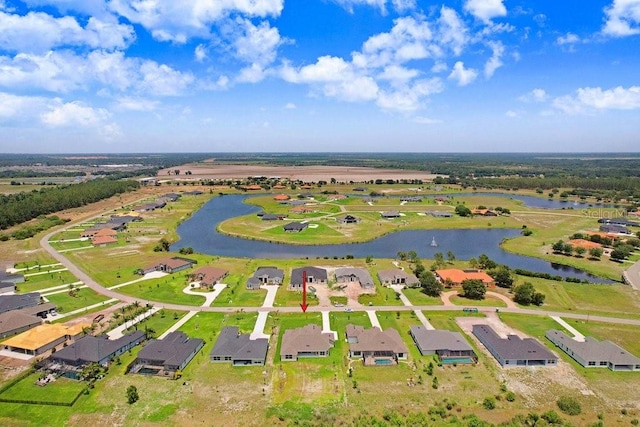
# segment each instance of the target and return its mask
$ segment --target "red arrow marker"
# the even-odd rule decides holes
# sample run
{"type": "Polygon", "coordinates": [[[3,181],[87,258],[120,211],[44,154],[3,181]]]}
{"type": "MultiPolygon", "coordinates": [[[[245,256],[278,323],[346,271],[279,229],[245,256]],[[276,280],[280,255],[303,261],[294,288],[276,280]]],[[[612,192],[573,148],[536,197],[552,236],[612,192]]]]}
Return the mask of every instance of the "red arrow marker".
{"type": "Polygon", "coordinates": [[[308,307],[306,300],[307,292],[307,279],[306,270],[304,270],[303,273],[303,287],[302,300],[302,304],[300,304],[301,307],[303,312],[307,312],[306,311],[308,307]]]}

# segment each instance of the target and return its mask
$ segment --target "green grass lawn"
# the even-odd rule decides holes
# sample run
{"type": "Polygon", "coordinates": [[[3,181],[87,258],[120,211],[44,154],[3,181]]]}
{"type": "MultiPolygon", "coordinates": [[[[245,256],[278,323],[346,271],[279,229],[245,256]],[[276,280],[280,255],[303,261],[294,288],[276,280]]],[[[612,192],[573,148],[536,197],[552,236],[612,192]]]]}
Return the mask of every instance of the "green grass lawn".
{"type": "Polygon", "coordinates": [[[177,272],[175,275],[134,283],[117,289],[118,292],[140,298],[141,301],[154,301],[198,306],[205,302],[205,296],[184,294],[183,290],[187,285],[184,277],[177,272]]]}
{"type": "Polygon", "coordinates": [[[127,332],[131,332],[137,330],[151,330],[155,331],[155,335],[156,337],[161,335],[170,327],[181,319],[187,312],[172,310],[162,309],[133,326],[127,329],[127,332]]]}
{"type": "Polygon", "coordinates": [[[59,251],[64,250],[82,248],[93,249],[93,247],[90,239],[86,240],[77,240],[61,242],[52,242],[50,243],[53,248],[59,251]]]}
{"type": "Polygon", "coordinates": [[[507,306],[505,302],[497,298],[490,296],[485,296],[485,298],[481,300],[471,299],[459,296],[460,295],[454,295],[450,297],[450,302],[456,305],[463,306],[477,306],[500,307],[505,307],[507,306]]]}
{"type": "Polygon", "coordinates": [[[226,307],[230,306],[245,307],[258,307],[262,305],[267,294],[267,291],[263,289],[249,290],[246,287],[246,282],[245,275],[237,274],[229,274],[223,281],[227,286],[220,294],[212,304],[214,306],[226,307]]]}
{"type": "Polygon", "coordinates": [[[64,378],[59,378],[55,381],[44,386],[40,386],[35,384],[38,379],[43,374],[39,372],[35,372],[22,380],[1,394],[0,397],[8,399],[29,400],[52,402],[70,403],[85,387],[84,383],[64,378]]]}
{"type": "MultiPolygon", "coordinates": [[[[25,282],[17,284],[17,288],[20,293],[24,293],[36,291],[43,289],[74,283],[78,281],[76,277],[68,271],[63,271],[41,274],[27,277],[25,282]]],[[[61,268],[59,265],[57,268],[51,268],[54,270],[61,268]]]]}
{"type": "MultiPolygon", "coordinates": [[[[274,303],[274,307],[296,306],[302,303],[302,291],[291,291],[287,289],[287,285],[282,285],[278,291],[274,303]]],[[[315,306],[319,303],[317,298],[314,293],[308,290],[307,295],[307,304],[311,306],[315,306]]],[[[323,285],[314,285],[317,286],[325,286],[323,285]]]]}
{"type": "Polygon", "coordinates": [[[110,298],[97,293],[89,288],[83,288],[74,291],[76,296],[72,296],[67,292],[55,294],[46,297],[49,301],[57,305],[57,311],[60,313],[65,313],[102,302],[106,301],[110,298]]]}
{"type": "Polygon", "coordinates": [[[366,306],[384,306],[403,305],[402,301],[399,298],[394,290],[390,288],[376,285],[376,294],[363,294],[358,297],[358,302],[366,306]]]}
{"type": "Polygon", "coordinates": [[[403,291],[404,295],[408,298],[412,305],[420,306],[425,305],[443,305],[441,297],[432,297],[427,295],[421,291],[421,288],[405,288],[403,291]]]}

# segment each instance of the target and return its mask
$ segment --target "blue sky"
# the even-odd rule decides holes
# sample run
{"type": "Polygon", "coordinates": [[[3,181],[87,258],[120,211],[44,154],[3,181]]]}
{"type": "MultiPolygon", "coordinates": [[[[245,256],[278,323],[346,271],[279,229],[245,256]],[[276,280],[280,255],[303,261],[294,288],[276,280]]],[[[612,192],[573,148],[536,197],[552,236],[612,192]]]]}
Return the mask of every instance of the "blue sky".
{"type": "Polygon", "coordinates": [[[442,2],[405,0],[0,0],[0,152],[173,152],[270,151],[513,152],[553,152],[638,151],[640,144],[640,0],[458,0],[442,2]]]}

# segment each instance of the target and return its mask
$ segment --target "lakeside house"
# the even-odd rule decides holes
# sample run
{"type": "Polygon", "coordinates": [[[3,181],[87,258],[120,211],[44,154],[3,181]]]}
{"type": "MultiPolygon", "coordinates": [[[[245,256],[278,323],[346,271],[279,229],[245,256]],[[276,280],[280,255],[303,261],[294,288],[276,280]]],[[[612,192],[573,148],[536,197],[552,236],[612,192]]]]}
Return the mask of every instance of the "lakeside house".
{"type": "Polygon", "coordinates": [[[328,280],[328,274],[326,269],[317,267],[308,266],[306,267],[296,268],[292,270],[289,290],[302,290],[303,284],[303,273],[306,272],[307,280],[307,284],[319,284],[326,285],[328,280]]]}
{"type": "Polygon", "coordinates": [[[283,226],[283,228],[285,232],[300,232],[307,228],[308,227],[308,223],[296,222],[292,222],[287,224],[283,226]]]}
{"type": "Polygon", "coordinates": [[[201,349],[204,345],[204,340],[196,338],[190,338],[185,334],[178,331],[170,332],[164,339],[151,339],[138,354],[137,358],[131,363],[127,369],[127,373],[136,373],[169,377],[175,377],[179,371],[183,370],[201,349]]]}
{"type": "Polygon", "coordinates": [[[194,282],[198,282],[200,285],[200,287],[206,287],[211,288],[215,285],[219,283],[222,279],[228,275],[229,271],[221,268],[214,267],[208,266],[198,268],[189,275],[189,279],[194,282]]]}
{"type": "Polygon", "coordinates": [[[284,278],[284,271],[275,267],[259,267],[255,272],[253,276],[248,279],[246,287],[250,290],[254,290],[258,289],[263,285],[282,285],[284,278]]]}
{"type": "Polygon", "coordinates": [[[362,288],[369,289],[374,288],[374,283],[372,278],[369,272],[363,268],[346,267],[342,268],[336,268],[335,275],[337,283],[348,283],[355,282],[359,283],[362,288]]]}
{"type": "Polygon", "coordinates": [[[192,267],[197,263],[197,261],[190,259],[179,257],[173,257],[169,258],[164,258],[157,261],[140,270],[143,275],[153,272],[158,271],[164,272],[172,274],[192,267]]]}
{"type": "Polygon", "coordinates": [[[416,286],[420,284],[419,280],[414,274],[398,269],[389,269],[385,270],[380,270],[377,274],[380,281],[383,285],[404,285],[408,287],[416,286]]]}

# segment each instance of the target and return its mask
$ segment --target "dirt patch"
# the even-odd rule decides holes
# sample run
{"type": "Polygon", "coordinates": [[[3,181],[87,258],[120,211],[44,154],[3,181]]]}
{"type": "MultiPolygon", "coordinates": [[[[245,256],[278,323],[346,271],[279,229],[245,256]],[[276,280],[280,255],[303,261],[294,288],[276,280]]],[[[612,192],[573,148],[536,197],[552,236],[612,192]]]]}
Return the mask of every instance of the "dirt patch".
{"type": "Polygon", "coordinates": [[[92,324],[95,318],[100,315],[104,315],[104,318],[99,322],[95,324],[95,328],[92,334],[94,335],[98,335],[106,330],[109,326],[109,321],[112,315],[123,307],[124,307],[128,304],[123,303],[119,303],[108,307],[100,311],[86,314],[75,318],[65,323],[66,325],[85,324],[92,324]]]}
{"type": "Polygon", "coordinates": [[[333,178],[339,182],[362,182],[379,179],[385,180],[390,179],[420,179],[424,181],[431,181],[437,176],[424,171],[383,169],[362,167],[326,166],[272,166],[250,165],[212,164],[188,164],[158,171],[157,177],[161,178],[180,179],[180,176],[169,175],[170,170],[178,169],[191,171],[188,180],[211,179],[245,179],[252,176],[278,177],[287,180],[308,182],[329,181],[333,178]]]}

